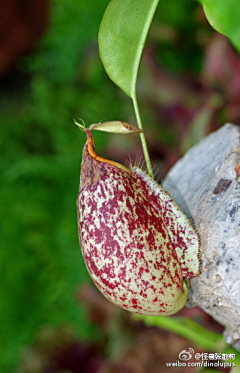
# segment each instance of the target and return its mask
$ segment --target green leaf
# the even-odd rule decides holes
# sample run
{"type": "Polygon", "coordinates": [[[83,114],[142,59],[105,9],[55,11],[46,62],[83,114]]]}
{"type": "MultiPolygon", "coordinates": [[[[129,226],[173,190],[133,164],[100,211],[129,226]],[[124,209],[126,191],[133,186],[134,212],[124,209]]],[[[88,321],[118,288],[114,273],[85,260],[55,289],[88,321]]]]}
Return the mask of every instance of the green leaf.
{"type": "Polygon", "coordinates": [[[149,29],[159,0],[112,0],[109,4],[106,10],[101,23],[99,34],[99,49],[101,59],[107,73],[112,81],[117,85],[129,96],[133,98],[135,94],[137,75],[144,46],[149,29]]]}
{"type": "Polygon", "coordinates": [[[203,8],[207,18],[209,22],[212,26],[214,28],[219,32],[229,37],[237,49],[240,50],[240,7],[239,0],[202,0],[203,8]]]}

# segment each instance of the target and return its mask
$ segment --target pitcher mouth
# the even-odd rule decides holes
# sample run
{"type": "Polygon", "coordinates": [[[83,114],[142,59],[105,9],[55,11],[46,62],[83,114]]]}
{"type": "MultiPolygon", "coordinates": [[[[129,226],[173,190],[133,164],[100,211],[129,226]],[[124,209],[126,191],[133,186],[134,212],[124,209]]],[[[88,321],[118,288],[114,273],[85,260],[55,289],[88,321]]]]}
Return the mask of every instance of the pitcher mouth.
{"type": "Polygon", "coordinates": [[[119,168],[129,173],[131,173],[130,169],[117,162],[109,160],[97,155],[95,152],[95,147],[93,138],[91,132],[91,130],[87,129],[86,128],[87,140],[87,146],[88,152],[91,157],[97,161],[104,163],[107,163],[119,168]]]}

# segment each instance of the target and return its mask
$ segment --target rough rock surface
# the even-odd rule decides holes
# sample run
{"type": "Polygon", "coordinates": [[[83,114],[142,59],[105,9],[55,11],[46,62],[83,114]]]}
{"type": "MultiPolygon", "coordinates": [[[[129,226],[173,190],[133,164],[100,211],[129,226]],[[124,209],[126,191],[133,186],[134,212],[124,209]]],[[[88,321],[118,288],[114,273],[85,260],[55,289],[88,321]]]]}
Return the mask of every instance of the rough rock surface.
{"type": "Polygon", "coordinates": [[[194,223],[200,237],[201,245],[200,255],[202,263],[201,274],[191,280],[191,288],[188,299],[188,306],[199,306],[225,327],[224,336],[226,342],[233,345],[236,349],[240,351],[240,127],[230,124],[226,125],[208,136],[188,151],[184,157],[172,168],[163,183],[164,188],[171,194],[182,209],[194,223]]]}

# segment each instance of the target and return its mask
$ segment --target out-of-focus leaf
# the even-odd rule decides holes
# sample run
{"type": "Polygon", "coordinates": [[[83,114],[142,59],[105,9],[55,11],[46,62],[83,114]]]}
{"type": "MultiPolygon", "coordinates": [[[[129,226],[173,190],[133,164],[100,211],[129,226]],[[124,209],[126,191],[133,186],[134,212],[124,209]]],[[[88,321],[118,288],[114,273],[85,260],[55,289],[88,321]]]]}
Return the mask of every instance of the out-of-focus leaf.
{"type": "Polygon", "coordinates": [[[240,50],[240,21],[239,23],[240,15],[240,7],[239,0],[202,0],[203,8],[207,18],[209,22],[212,26],[214,28],[219,32],[229,37],[237,49],[240,50]]]}
{"type": "Polygon", "coordinates": [[[102,20],[99,33],[99,46],[100,56],[106,71],[112,81],[122,89],[128,96],[133,97],[135,94],[137,75],[144,46],[149,29],[159,0],[112,0],[108,6],[102,20]]]}
{"type": "Polygon", "coordinates": [[[207,135],[207,131],[209,127],[210,122],[214,112],[222,103],[221,97],[214,93],[208,100],[204,106],[198,111],[190,124],[187,129],[184,137],[181,144],[181,150],[183,154],[189,149],[203,139],[203,137],[207,135]]]}

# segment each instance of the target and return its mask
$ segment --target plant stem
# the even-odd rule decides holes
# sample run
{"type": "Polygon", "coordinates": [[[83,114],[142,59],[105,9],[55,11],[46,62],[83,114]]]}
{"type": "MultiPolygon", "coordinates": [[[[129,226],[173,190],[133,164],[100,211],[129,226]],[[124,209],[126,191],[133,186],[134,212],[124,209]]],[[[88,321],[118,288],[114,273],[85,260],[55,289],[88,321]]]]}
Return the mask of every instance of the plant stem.
{"type": "Polygon", "coordinates": [[[144,155],[146,164],[147,165],[148,175],[152,178],[154,178],[152,167],[148,151],[146,140],[141,119],[138,105],[136,95],[136,93],[134,93],[133,97],[132,97],[134,109],[138,126],[142,131],[140,134],[140,137],[142,145],[144,155]]]}
{"type": "Polygon", "coordinates": [[[147,326],[157,326],[169,331],[173,332],[183,337],[188,339],[193,342],[199,347],[209,350],[222,352],[227,346],[226,341],[225,343],[221,334],[214,333],[209,331],[196,323],[192,319],[183,317],[170,317],[164,316],[158,317],[152,316],[134,315],[133,319],[138,320],[143,320],[147,326]]]}

